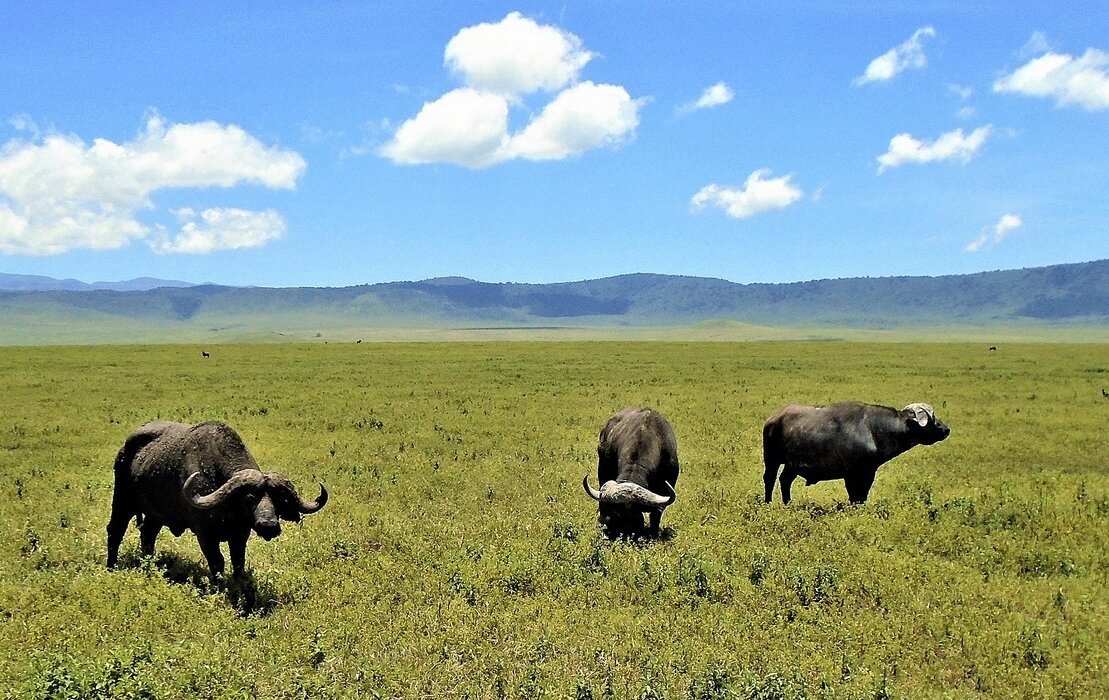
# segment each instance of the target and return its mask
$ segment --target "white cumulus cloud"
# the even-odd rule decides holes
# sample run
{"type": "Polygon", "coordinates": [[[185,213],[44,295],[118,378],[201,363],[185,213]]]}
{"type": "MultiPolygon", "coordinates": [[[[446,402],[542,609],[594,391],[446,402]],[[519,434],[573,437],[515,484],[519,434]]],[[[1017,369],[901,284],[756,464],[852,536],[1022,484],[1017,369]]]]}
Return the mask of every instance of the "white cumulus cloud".
{"type": "Polygon", "coordinates": [[[872,82],[883,82],[891,80],[906,69],[920,69],[926,66],[927,60],[923,50],[923,38],[928,37],[933,37],[937,34],[932,26],[926,26],[915,31],[911,37],[870,62],[862,75],[855,78],[853,83],[857,86],[872,82]]]}
{"type": "Polygon", "coordinates": [[[681,114],[699,110],[712,108],[726,104],[732,101],[735,95],[734,91],[724,82],[718,82],[713,85],[705,89],[697,100],[679,106],[677,111],[681,114]]]}
{"type": "Polygon", "coordinates": [[[380,153],[394,162],[402,164],[452,163],[472,168],[486,167],[502,159],[502,150],[508,140],[508,102],[504,97],[467,88],[462,88],[447,93],[433,102],[426,103],[415,117],[405,121],[396,131],[391,141],[380,149],[380,153]]]}
{"type": "Polygon", "coordinates": [[[767,169],[761,169],[753,172],[748,176],[742,188],[727,187],[716,184],[706,185],[694,195],[690,202],[695,212],[709,206],[720,208],[730,217],[740,219],[748,218],[757,214],[785,208],[797,201],[803,196],[803,191],[791,182],[792,175],[787,175],[776,178],[767,178],[771,171],[767,169]]]}
{"type": "Polygon", "coordinates": [[[521,157],[530,160],[559,160],[594,148],[620,144],[637,128],[639,101],[632,99],[623,87],[612,85],[598,85],[587,81],[565,90],[555,97],[532,122],[511,140],[506,150],[506,157],[521,157]]]}
{"type": "Polygon", "coordinates": [[[645,100],[633,99],[622,86],[579,81],[581,71],[594,55],[584,48],[579,38],[557,27],[541,24],[514,11],[496,24],[485,23],[462,29],[448,42],[444,55],[447,67],[465,85],[423,105],[417,115],[402,122],[387,143],[377,149],[377,154],[401,165],[449,163],[477,169],[515,159],[536,160],[561,160],[595,148],[612,147],[631,139],[639,122],[638,112],[645,100]],[[514,132],[508,123],[513,109],[526,109],[524,98],[537,92],[554,93],[522,129],[514,132]]]}
{"type": "Polygon", "coordinates": [[[283,218],[274,210],[254,211],[232,208],[209,208],[197,215],[192,209],[185,208],[174,212],[181,223],[181,232],[171,237],[165,231],[151,240],[151,248],[158,253],[205,254],[221,250],[233,250],[259,247],[284,236],[286,228],[283,218]]]}
{"type": "Polygon", "coordinates": [[[448,42],[444,54],[444,60],[448,68],[470,87],[511,97],[541,90],[553,92],[577,80],[580,71],[593,57],[592,53],[584,49],[580,38],[557,27],[540,24],[513,11],[498,23],[484,23],[462,29],[448,42]]]}
{"type": "Polygon", "coordinates": [[[101,137],[88,144],[75,135],[52,134],[29,141],[13,140],[0,147],[0,254],[53,255],[76,249],[116,249],[152,236],[152,228],[140,220],[140,212],[155,209],[151,196],[160,189],[231,187],[245,183],[280,189],[293,188],[307,164],[293,151],[269,148],[237,126],[205,122],[189,124],[169,124],[154,114],[133,140],[120,144],[101,137]]]}
{"type": "Polygon", "coordinates": [[[1048,52],[1031,60],[1013,72],[999,78],[992,87],[995,92],[1014,93],[1032,97],[1054,98],[1058,107],[1077,105],[1089,111],[1109,109],[1109,53],[1090,47],[1083,55],[1077,58],[1071,55],[1048,52]]]}
{"type": "Polygon", "coordinates": [[[986,125],[976,129],[969,134],[965,134],[961,128],[943,134],[931,142],[917,140],[908,133],[898,134],[890,140],[888,151],[878,157],[879,172],[906,164],[920,164],[939,161],[954,160],[967,163],[983,145],[992,132],[992,125],[986,125]]]}
{"type": "Polygon", "coordinates": [[[987,245],[996,245],[1002,241],[1023,225],[1023,220],[1017,215],[1009,213],[1003,215],[995,225],[986,228],[974,239],[967,244],[964,249],[965,252],[977,252],[987,245]]]}

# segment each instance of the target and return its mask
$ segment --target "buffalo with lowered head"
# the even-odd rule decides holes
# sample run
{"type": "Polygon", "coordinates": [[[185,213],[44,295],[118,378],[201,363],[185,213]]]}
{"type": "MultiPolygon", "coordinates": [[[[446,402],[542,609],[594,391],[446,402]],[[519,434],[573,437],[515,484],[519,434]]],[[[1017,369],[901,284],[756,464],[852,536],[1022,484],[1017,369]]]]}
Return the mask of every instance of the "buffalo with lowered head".
{"type": "Polygon", "coordinates": [[[280,520],[299,522],[303,514],[317,513],[326,503],[329,495],[321,483],[317,500],[304,501],[287,478],[275,472],[262,472],[236,432],[223,423],[211,422],[194,425],[162,421],[147,423],[131,433],[118,453],[114,464],[115,480],[111,517],[107,527],[108,569],[115,566],[120,544],[132,517],[137,519],[143,555],[153,555],[155,540],[162,527],[168,527],[174,536],[180,536],[187,528],[194,532],[214,578],[222,574],[225,565],[219,543],[228,542],[233,571],[237,575],[244,573],[246,542],[252,530],[268,542],[281,532],[280,520]]]}
{"type": "Polygon", "coordinates": [[[663,510],[675,501],[676,495],[673,487],[678,478],[679,466],[676,437],[670,424],[657,412],[644,408],[626,408],[611,417],[600,432],[598,448],[598,476],[600,491],[595,490],[589,485],[588,474],[583,480],[583,487],[590,496],[599,502],[599,521],[609,536],[636,534],[644,528],[643,513],[649,514],[651,534],[658,535],[663,510]]]}
{"type": "Polygon", "coordinates": [[[860,403],[840,403],[826,406],[789,405],[767,420],[763,429],[765,502],[770,503],[776,476],[780,484],[783,504],[790,503],[790,485],[798,475],[810,485],[823,481],[843,479],[851,502],[857,504],[866,502],[877,470],[884,463],[917,445],[930,445],[947,438],[951,430],[937,418],[931,405],[914,402],[900,411],[889,407],[860,403]],[[778,469],[784,465],[779,478],[778,469]]]}

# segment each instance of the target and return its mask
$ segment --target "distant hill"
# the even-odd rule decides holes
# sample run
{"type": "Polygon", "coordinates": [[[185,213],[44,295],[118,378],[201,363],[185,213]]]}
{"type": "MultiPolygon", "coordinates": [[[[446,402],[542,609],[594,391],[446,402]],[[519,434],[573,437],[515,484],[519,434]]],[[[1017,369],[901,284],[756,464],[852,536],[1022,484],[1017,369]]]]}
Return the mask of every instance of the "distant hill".
{"type": "MultiPolygon", "coordinates": [[[[687,326],[717,321],[741,323],[746,327],[885,330],[949,327],[1033,326],[1042,327],[1075,326],[1109,328],[1109,259],[1092,262],[1016,270],[933,277],[854,278],[779,284],[740,284],[718,279],[652,274],[633,274],[593,280],[547,284],[488,283],[457,277],[334,288],[274,288],[171,284],[135,291],[107,289],[0,291],[0,344],[71,342],[147,342],[197,340],[253,340],[279,337],[322,338],[356,334],[366,329],[493,328],[633,328],[687,326]]],[[[137,286],[159,281],[131,281],[137,286]]]]}
{"type": "Polygon", "coordinates": [[[59,280],[48,276],[8,274],[0,273],[0,290],[9,291],[78,291],[101,290],[130,291],[144,291],[162,287],[186,287],[195,285],[187,282],[144,277],[118,282],[101,282],[87,283],[74,279],[59,280]]]}

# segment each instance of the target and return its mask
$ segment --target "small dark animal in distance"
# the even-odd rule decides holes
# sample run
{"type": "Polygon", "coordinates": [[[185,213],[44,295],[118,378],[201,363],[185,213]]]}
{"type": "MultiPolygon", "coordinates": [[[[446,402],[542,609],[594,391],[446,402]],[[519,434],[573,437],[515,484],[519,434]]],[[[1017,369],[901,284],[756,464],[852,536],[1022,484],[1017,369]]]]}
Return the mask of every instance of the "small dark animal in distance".
{"type": "Polygon", "coordinates": [[[202,357],[205,358],[210,358],[210,353],[207,351],[202,351],[202,357]]]}
{"type": "Polygon", "coordinates": [[[360,340],[359,338],[356,342],[356,344],[361,344],[362,342],[361,338],[360,340]]]}
{"type": "Polygon", "coordinates": [[[989,346],[989,351],[993,352],[997,350],[997,347],[995,346],[991,346],[990,348],[989,346]]]}
{"type": "Polygon", "coordinates": [[[889,407],[860,403],[840,403],[826,406],[789,405],[768,419],[763,430],[765,502],[770,503],[776,476],[780,484],[783,504],[789,504],[791,483],[799,476],[809,485],[824,481],[843,479],[851,503],[860,504],[866,501],[878,468],[884,463],[917,445],[930,445],[948,438],[951,430],[935,417],[933,407],[922,403],[913,403],[899,411],[889,407]],[[778,469],[784,465],[779,478],[778,469]]]}
{"type": "Polygon", "coordinates": [[[1104,398],[1109,398],[1109,391],[1108,393],[1104,387],[1103,389],[1102,387],[1101,392],[1104,398]]]}
{"type": "Polygon", "coordinates": [[[600,490],[591,489],[587,474],[582,483],[586,493],[599,502],[599,521],[607,536],[612,537],[638,534],[644,529],[643,514],[649,514],[650,535],[657,536],[663,511],[677,499],[674,488],[679,472],[677,445],[674,430],[658,412],[644,408],[626,408],[611,417],[600,431],[598,449],[598,475],[600,490]]]}
{"type": "Polygon", "coordinates": [[[275,472],[262,472],[236,432],[224,423],[212,422],[195,425],[160,421],[147,423],[130,434],[116,456],[114,467],[115,480],[110,521],[107,527],[108,569],[115,566],[120,545],[132,517],[138,522],[143,556],[153,555],[156,538],[164,526],[176,537],[188,529],[194,532],[214,578],[221,575],[225,566],[219,543],[228,542],[234,574],[244,573],[246,544],[252,530],[267,541],[281,534],[280,520],[299,522],[303,515],[318,512],[329,499],[323,484],[315,501],[304,500],[285,476],[275,472]]]}

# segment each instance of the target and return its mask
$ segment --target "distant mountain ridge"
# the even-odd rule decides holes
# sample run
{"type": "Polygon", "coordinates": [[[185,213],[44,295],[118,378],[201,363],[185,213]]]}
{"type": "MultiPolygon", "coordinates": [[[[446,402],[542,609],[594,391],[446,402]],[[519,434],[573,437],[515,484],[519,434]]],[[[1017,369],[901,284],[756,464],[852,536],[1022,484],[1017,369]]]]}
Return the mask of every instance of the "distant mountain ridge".
{"type": "Polygon", "coordinates": [[[99,282],[87,283],[71,278],[61,280],[45,276],[0,273],[0,290],[9,291],[82,291],[101,290],[124,291],[145,291],[162,287],[182,287],[197,286],[192,283],[174,280],[165,280],[147,277],[143,277],[117,282],[99,282]]]}
{"type": "Polygon", "coordinates": [[[739,284],[720,279],[642,273],[573,282],[541,284],[489,283],[458,277],[329,288],[276,288],[178,284],[134,291],[111,289],[0,291],[0,343],[51,342],[55,338],[112,342],[117,335],[132,337],[253,337],[268,333],[303,334],[330,329],[431,328],[669,327],[724,320],[768,327],[883,329],[1012,324],[1080,324],[1084,326],[1109,326],[1109,260],[1035,268],[933,277],[846,278],[779,284],[739,284]]]}

